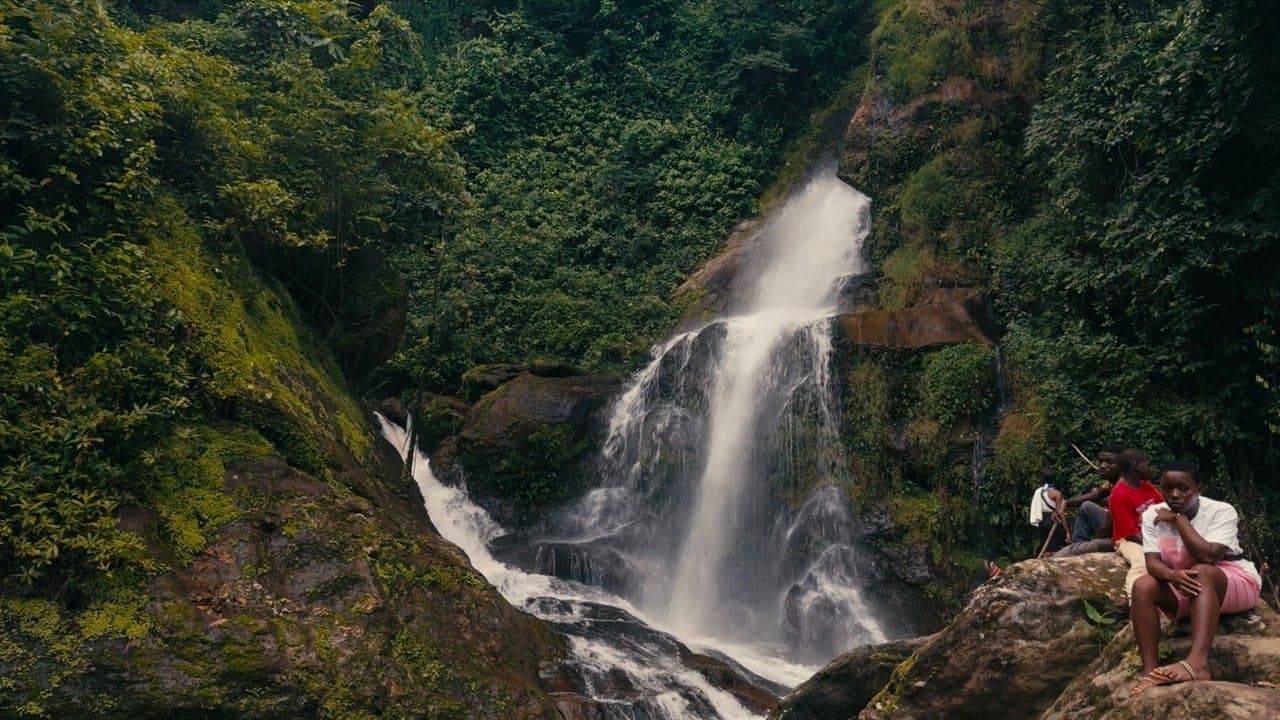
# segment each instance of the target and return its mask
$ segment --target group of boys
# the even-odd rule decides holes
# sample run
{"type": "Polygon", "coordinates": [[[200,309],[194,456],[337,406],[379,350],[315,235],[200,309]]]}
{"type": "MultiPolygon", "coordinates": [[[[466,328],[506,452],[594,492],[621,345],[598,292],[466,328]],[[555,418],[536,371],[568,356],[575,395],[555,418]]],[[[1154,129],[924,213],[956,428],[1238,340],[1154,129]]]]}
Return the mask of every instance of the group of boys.
{"type": "Polygon", "coordinates": [[[1098,479],[1080,494],[1067,498],[1055,487],[1051,476],[1047,476],[1033,498],[1031,520],[1043,533],[1042,557],[1062,558],[1086,553],[1115,551],[1122,555],[1130,566],[1125,585],[1130,592],[1135,581],[1147,572],[1141,533],[1142,512],[1164,500],[1160,491],[1152,484],[1153,474],[1148,454],[1140,450],[1106,446],[1099,451],[1097,461],[1098,479]],[[1068,540],[1066,510],[1076,508],[1076,519],[1068,540]]]}

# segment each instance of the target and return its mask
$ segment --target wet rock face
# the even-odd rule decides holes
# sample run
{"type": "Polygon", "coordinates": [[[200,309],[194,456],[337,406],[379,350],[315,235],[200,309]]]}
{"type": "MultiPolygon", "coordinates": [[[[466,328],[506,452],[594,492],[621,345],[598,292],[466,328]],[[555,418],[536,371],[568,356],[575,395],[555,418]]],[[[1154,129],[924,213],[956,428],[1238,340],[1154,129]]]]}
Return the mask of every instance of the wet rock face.
{"type": "Polygon", "coordinates": [[[977,342],[990,345],[994,344],[989,323],[990,312],[986,296],[978,290],[959,288],[937,288],[926,292],[911,307],[895,311],[872,309],[863,309],[837,316],[838,326],[846,339],[852,343],[902,349],[918,349],[938,345],[966,342],[977,342]]]}
{"type": "Polygon", "coordinates": [[[624,596],[634,591],[641,576],[632,563],[623,553],[613,548],[587,542],[540,542],[530,544],[523,536],[505,536],[494,541],[492,548],[495,558],[528,571],[577,582],[624,596]]]}
{"type": "Polygon", "coordinates": [[[863,707],[885,686],[897,666],[912,655],[913,650],[924,642],[924,637],[910,640],[861,647],[840,656],[785,697],[775,712],[769,716],[771,720],[846,720],[863,707]]]}

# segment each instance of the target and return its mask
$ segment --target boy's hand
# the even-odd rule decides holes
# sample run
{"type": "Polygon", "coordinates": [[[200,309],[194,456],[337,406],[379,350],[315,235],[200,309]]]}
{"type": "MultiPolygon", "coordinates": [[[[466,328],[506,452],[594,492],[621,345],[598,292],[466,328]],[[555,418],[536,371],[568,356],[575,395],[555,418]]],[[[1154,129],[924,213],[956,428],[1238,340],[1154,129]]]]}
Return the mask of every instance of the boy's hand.
{"type": "Polygon", "coordinates": [[[1193,598],[1199,595],[1202,588],[1198,578],[1198,572],[1192,568],[1187,570],[1175,570],[1169,578],[1169,583],[1183,595],[1189,597],[1193,598]]]}
{"type": "Polygon", "coordinates": [[[1173,523],[1176,517],[1176,514],[1168,508],[1161,508],[1156,511],[1155,522],[1173,523]]]}

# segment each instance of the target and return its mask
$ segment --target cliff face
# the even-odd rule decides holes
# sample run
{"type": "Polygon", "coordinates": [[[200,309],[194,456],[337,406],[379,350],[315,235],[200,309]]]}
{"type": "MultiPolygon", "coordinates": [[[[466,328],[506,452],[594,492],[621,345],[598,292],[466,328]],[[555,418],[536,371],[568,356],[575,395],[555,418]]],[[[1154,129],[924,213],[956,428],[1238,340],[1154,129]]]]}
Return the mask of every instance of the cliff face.
{"type": "MultiPolygon", "coordinates": [[[[954,718],[1100,718],[1156,720],[1167,718],[1269,718],[1280,712],[1280,695],[1275,688],[1280,675],[1280,616],[1266,606],[1223,620],[1210,657],[1215,681],[1154,688],[1133,701],[1127,696],[1139,672],[1122,586],[1125,566],[1117,555],[1106,553],[1053,561],[1032,560],[1013,565],[998,578],[979,587],[966,606],[943,630],[922,640],[887,678],[868,673],[866,659],[902,652],[897,645],[859,649],[836,660],[785,699],[774,717],[789,720],[856,717],[863,720],[954,718]]],[[[1189,645],[1189,628],[1185,621],[1166,630],[1161,655],[1171,660],[1184,657],[1189,645]]]]}

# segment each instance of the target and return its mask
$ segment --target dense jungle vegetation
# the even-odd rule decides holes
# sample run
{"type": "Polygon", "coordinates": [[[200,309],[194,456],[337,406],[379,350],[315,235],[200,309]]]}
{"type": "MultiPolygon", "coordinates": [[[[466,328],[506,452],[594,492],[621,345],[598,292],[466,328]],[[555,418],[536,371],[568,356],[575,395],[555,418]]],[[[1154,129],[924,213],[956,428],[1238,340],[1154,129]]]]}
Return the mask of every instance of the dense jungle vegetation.
{"type": "MultiPolygon", "coordinates": [[[[955,76],[977,77],[993,98],[977,116],[945,110],[932,119],[928,144],[882,143],[851,176],[878,204],[872,258],[881,269],[880,303],[900,307],[927,284],[977,285],[993,291],[1012,396],[987,475],[976,492],[929,456],[905,492],[947,496],[926,519],[946,541],[999,549],[1024,536],[1019,520],[1029,478],[1046,466],[1068,467],[1067,443],[1143,445],[1158,457],[1194,456],[1213,472],[1211,489],[1248,507],[1251,549],[1277,561],[1275,442],[1280,430],[1279,144],[1280,21],[1265,2],[882,0],[873,4],[748,0],[526,0],[360,3],[320,0],[101,2],[0,0],[0,456],[0,570],[7,590],[80,600],[109,576],[127,582],[164,566],[120,520],[141,507],[172,563],[190,558],[231,511],[219,486],[225,466],[275,449],[299,469],[324,477],[344,452],[359,458],[370,446],[348,386],[451,391],[476,363],[554,359],[611,371],[631,368],[680,313],[671,291],[750,214],[810,129],[813,111],[873,86],[901,105],[955,76]]],[[[987,356],[960,349],[927,360],[925,402],[949,425],[983,413],[995,394],[971,389],[987,356]]],[[[884,465],[899,463],[883,434],[865,443],[884,465]]],[[[873,386],[881,369],[864,366],[850,384],[873,386]]]]}

